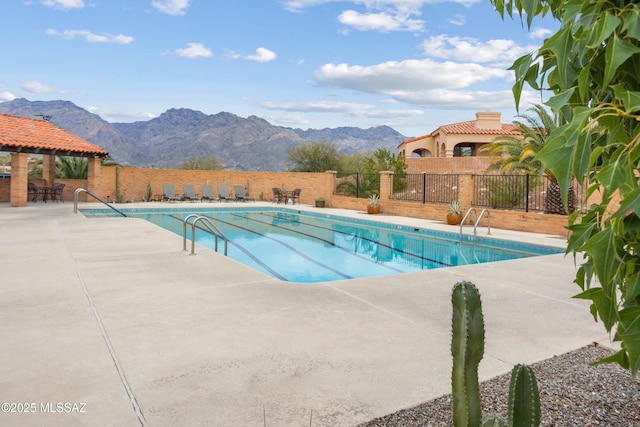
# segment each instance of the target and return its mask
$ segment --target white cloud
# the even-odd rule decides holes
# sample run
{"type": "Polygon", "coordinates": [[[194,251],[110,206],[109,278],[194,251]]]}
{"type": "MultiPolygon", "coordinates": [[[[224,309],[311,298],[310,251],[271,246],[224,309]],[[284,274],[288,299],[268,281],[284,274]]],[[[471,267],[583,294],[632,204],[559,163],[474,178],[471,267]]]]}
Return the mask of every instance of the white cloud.
{"type": "Polygon", "coordinates": [[[46,84],[33,81],[26,81],[21,85],[21,89],[34,93],[52,93],[57,91],[47,84],[46,84]]]}
{"type": "Polygon", "coordinates": [[[429,90],[411,92],[407,92],[397,95],[397,99],[412,104],[435,107],[436,105],[438,109],[473,109],[477,110],[491,108],[491,109],[510,108],[514,107],[513,93],[509,90],[499,91],[475,91],[461,90],[439,89],[431,89],[429,90]]]}
{"type": "Polygon", "coordinates": [[[278,103],[265,101],[259,104],[265,108],[275,110],[310,113],[346,113],[354,117],[371,118],[385,118],[412,117],[424,114],[422,110],[413,109],[409,110],[390,110],[378,109],[372,104],[366,104],[342,102],[334,102],[326,101],[299,103],[278,103]]]}
{"type": "Polygon", "coordinates": [[[42,0],[42,4],[46,6],[65,10],[74,9],[82,9],[85,5],[83,0],[42,0]]]}
{"type": "MultiPolygon", "coordinates": [[[[421,15],[421,10],[425,5],[441,3],[447,1],[467,6],[480,2],[482,0],[349,0],[343,2],[364,7],[365,11],[361,12],[349,9],[342,12],[338,17],[338,21],[344,25],[360,31],[379,31],[383,32],[400,31],[414,31],[421,32],[425,30],[426,21],[414,18],[421,15]]],[[[306,9],[327,3],[336,2],[340,0],[284,0],[284,8],[293,12],[302,12],[306,9]]],[[[464,25],[464,18],[458,15],[449,21],[452,25],[464,25]]],[[[346,30],[341,33],[347,34],[346,30]]]]}
{"type": "Polygon", "coordinates": [[[93,106],[86,106],[85,109],[90,112],[94,114],[98,115],[104,120],[110,122],[123,122],[146,121],[154,118],[158,116],[148,112],[138,112],[116,111],[93,106]]]}
{"type": "MultiPolygon", "coordinates": [[[[513,94],[508,90],[491,92],[470,89],[473,84],[481,84],[492,79],[507,81],[512,78],[512,73],[504,68],[490,67],[472,63],[439,62],[429,59],[395,62],[387,62],[370,66],[350,66],[346,64],[326,64],[316,71],[315,78],[320,85],[338,87],[375,95],[385,95],[397,102],[412,104],[428,108],[446,108],[465,109],[513,107],[513,94]]],[[[374,109],[360,107],[360,117],[373,113],[374,109]]],[[[383,113],[389,118],[389,112],[383,113]]],[[[414,109],[406,111],[411,114],[414,109]]]]}
{"type": "Polygon", "coordinates": [[[351,1],[341,0],[285,0],[283,3],[286,9],[295,12],[301,12],[306,9],[328,3],[337,2],[342,2],[363,5],[370,9],[375,8],[381,9],[391,7],[398,9],[419,9],[425,5],[441,3],[447,1],[467,6],[480,2],[482,0],[349,0],[351,1]]]}
{"type": "Polygon", "coordinates": [[[441,88],[461,88],[494,78],[507,78],[511,74],[506,70],[499,68],[486,67],[479,64],[470,63],[438,62],[428,59],[419,60],[391,61],[370,66],[350,66],[346,64],[326,64],[316,71],[315,78],[320,84],[327,86],[336,86],[371,93],[393,95],[407,91],[417,91],[441,88]]]}
{"type": "Polygon", "coordinates": [[[263,63],[272,61],[276,59],[276,54],[272,51],[263,47],[258,47],[254,55],[250,55],[244,56],[244,59],[258,62],[263,63]]]}
{"type": "Polygon", "coordinates": [[[551,30],[546,28],[536,27],[530,33],[530,38],[535,39],[543,39],[552,34],[554,32],[551,30]]]}
{"type": "Polygon", "coordinates": [[[242,55],[232,50],[226,50],[225,53],[224,57],[227,61],[231,61],[235,60],[243,58],[242,57],[242,55]]]}
{"type": "Polygon", "coordinates": [[[10,92],[6,91],[2,91],[4,92],[0,92],[0,101],[11,101],[17,98],[16,97],[16,96],[10,92]]]}
{"type": "Polygon", "coordinates": [[[259,104],[265,108],[277,110],[301,112],[334,112],[347,113],[362,109],[371,109],[375,107],[373,104],[365,104],[341,102],[334,102],[324,101],[300,103],[278,103],[266,101],[259,104]]]}
{"type": "Polygon", "coordinates": [[[362,13],[352,10],[347,10],[339,14],[338,21],[344,25],[363,31],[375,30],[384,32],[397,31],[422,31],[426,21],[411,19],[408,14],[397,14],[393,15],[386,12],[376,13],[362,13]]]}
{"type": "Polygon", "coordinates": [[[45,34],[52,36],[57,36],[67,40],[70,40],[76,37],[81,37],[90,43],[107,43],[128,44],[134,41],[133,37],[120,34],[114,35],[108,33],[98,34],[93,33],[87,30],[65,30],[61,32],[54,29],[48,29],[45,34]]]}
{"type": "Polygon", "coordinates": [[[288,126],[293,125],[299,126],[302,125],[307,125],[311,122],[309,120],[300,115],[295,114],[293,115],[267,116],[267,118],[270,122],[288,126]]]}
{"type": "Polygon", "coordinates": [[[462,26],[466,24],[466,16],[460,14],[456,14],[454,15],[448,19],[448,22],[453,25],[460,26],[462,26]]]}
{"type": "Polygon", "coordinates": [[[515,59],[527,53],[537,49],[537,47],[531,46],[520,46],[514,40],[498,39],[490,40],[486,42],[482,42],[475,38],[467,37],[450,37],[446,35],[441,35],[437,36],[433,36],[423,42],[424,51],[426,56],[453,60],[486,63],[498,63],[510,66],[515,59]]]}
{"type": "Polygon", "coordinates": [[[154,0],[150,3],[160,12],[170,15],[185,15],[189,6],[190,0],[154,0]]]}
{"type": "Polygon", "coordinates": [[[214,54],[207,48],[203,45],[199,43],[188,43],[186,48],[181,49],[177,49],[173,52],[179,56],[188,58],[193,59],[200,57],[210,57],[214,54]]]}

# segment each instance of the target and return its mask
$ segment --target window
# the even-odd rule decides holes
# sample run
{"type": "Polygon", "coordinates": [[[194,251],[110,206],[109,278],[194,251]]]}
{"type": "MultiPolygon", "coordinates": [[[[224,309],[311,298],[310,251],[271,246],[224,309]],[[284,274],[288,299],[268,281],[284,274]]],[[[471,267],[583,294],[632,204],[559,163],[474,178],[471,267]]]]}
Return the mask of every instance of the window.
{"type": "Polygon", "coordinates": [[[453,156],[456,157],[472,157],[473,155],[473,150],[474,144],[468,143],[464,143],[460,144],[457,144],[454,148],[453,156]]]}

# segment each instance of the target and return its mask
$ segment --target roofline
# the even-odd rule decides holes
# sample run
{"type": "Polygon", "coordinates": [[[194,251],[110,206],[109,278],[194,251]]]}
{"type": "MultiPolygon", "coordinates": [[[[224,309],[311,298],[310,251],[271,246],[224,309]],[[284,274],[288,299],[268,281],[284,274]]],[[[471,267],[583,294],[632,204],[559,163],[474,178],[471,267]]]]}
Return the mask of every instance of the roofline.
{"type": "Polygon", "coordinates": [[[99,152],[82,152],[70,150],[47,149],[38,147],[31,147],[8,145],[0,144],[0,152],[9,152],[24,153],[46,155],[76,157],[99,158],[107,158],[109,155],[105,152],[97,153],[99,152]]]}

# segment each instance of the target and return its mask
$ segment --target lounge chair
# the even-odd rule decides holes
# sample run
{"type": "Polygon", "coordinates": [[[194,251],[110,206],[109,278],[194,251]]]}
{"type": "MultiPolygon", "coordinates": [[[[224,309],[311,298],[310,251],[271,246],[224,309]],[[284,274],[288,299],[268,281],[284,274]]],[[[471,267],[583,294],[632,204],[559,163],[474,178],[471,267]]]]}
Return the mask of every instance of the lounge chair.
{"type": "Polygon", "coordinates": [[[301,189],[297,188],[293,190],[289,197],[293,204],[298,203],[299,203],[300,199],[300,197],[301,189]]]}
{"type": "Polygon", "coordinates": [[[234,185],[234,189],[235,199],[237,201],[244,201],[242,202],[249,201],[256,201],[251,197],[247,195],[246,195],[244,186],[242,185],[234,185]]]}
{"type": "Polygon", "coordinates": [[[273,187],[272,190],[273,190],[274,202],[275,200],[278,204],[284,200],[284,195],[281,189],[276,187],[273,187]]]}
{"type": "Polygon", "coordinates": [[[221,200],[230,201],[234,200],[230,195],[229,190],[227,185],[222,184],[218,184],[218,195],[221,200]]]}
{"type": "Polygon", "coordinates": [[[221,201],[221,199],[213,194],[213,191],[211,185],[206,184],[208,185],[201,185],[202,195],[202,200],[215,201],[221,201]]]}
{"type": "Polygon", "coordinates": [[[163,201],[181,201],[181,198],[176,192],[173,184],[163,184],[163,201]]]}
{"type": "Polygon", "coordinates": [[[191,184],[183,184],[183,200],[194,201],[201,200],[197,196],[195,192],[194,186],[191,184]]]}

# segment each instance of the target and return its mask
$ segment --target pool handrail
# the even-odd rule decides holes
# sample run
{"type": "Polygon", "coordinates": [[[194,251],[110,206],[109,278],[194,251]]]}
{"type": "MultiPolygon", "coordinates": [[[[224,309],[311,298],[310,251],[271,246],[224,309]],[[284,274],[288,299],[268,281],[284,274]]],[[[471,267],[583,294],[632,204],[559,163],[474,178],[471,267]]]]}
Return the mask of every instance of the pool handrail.
{"type": "Polygon", "coordinates": [[[477,214],[477,210],[473,207],[468,210],[460,223],[460,241],[462,241],[463,231],[462,233],[462,228],[466,220],[473,211],[474,215],[473,230],[473,235],[474,239],[477,238],[477,227],[480,221],[485,213],[487,214],[488,228],[488,235],[492,234],[491,233],[491,226],[490,211],[487,209],[483,209],[479,215],[477,214]]]}
{"type": "Polygon", "coordinates": [[[191,235],[191,255],[195,255],[195,231],[197,222],[201,220],[203,224],[214,237],[215,244],[214,249],[217,253],[218,249],[218,237],[222,238],[224,242],[224,255],[227,256],[228,240],[226,236],[208,217],[197,214],[190,214],[183,219],[183,251],[186,251],[187,225],[192,218],[194,220],[190,223],[192,228],[191,235]]]}
{"type": "MultiPolygon", "coordinates": [[[[473,211],[474,215],[474,223],[476,222],[478,217],[477,212],[477,210],[473,207],[472,207],[468,209],[468,210],[461,221],[459,226],[460,228],[460,233],[459,231],[460,236],[460,240],[462,241],[463,231],[463,226],[465,222],[469,216],[473,211]]],[[[474,228],[474,236],[475,234],[475,226],[474,228]]]]}
{"type": "Polygon", "coordinates": [[[83,192],[87,194],[102,203],[122,216],[127,218],[127,215],[109,204],[110,203],[106,202],[87,190],[83,188],[77,188],[74,193],[74,213],[78,214],[78,198],[79,194],[83,192]]]}
{"type": "Polygon", "coordinates": [[[487,234],[490,235],[491,233],[491,220],[490,211],[487,209],[483,209],[474,224],[474,236],[476,233],[476,229],[481,219],[485,212],[487,215],[488,226],[488,230],[487,234]]]}

